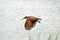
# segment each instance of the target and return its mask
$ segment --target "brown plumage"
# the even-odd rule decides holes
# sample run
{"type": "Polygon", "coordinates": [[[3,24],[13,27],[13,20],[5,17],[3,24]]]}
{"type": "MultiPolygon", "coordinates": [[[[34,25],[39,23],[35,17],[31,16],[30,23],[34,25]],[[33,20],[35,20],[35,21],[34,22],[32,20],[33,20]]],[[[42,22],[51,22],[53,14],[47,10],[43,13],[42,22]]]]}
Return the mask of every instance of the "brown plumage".
{"type": "Polygon", "coordinates": [[[25,29],[28,30],[29,30],[35,26],[37,21],[40,23],[39,19],[40,20],[42,19],[32,16],[27,16],[22,19],[26,19],[25,25],[25,29]]]}

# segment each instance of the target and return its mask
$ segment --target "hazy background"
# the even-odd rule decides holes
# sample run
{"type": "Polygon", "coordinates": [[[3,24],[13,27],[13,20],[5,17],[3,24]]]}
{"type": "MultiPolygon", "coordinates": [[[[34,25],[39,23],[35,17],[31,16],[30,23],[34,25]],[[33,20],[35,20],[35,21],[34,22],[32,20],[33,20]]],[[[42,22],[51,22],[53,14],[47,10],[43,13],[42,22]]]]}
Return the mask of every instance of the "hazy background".
{"type": "Polygon", "coordinates": [[[0,40],[29,40],[28,35],[29,37],[29,34],[32,39],[33,40],[38,40],[38,37],[36,37],[40,34],[38,33],[42,34],[40,36],[40,40],[47,40],[47,39],[50,33],[52,36],[52,40],[54,40],[57,35],[58,35],[58,40],[60,40],[60,0],[0,0],[0,40]],[[37,22],[37,25],[29,31],[26,31],[24,27],[25,20],[22,20],[23,16],[24,17],[28,15],[34,16],[42,18],[41,23],[41,24],[37,22]]]}

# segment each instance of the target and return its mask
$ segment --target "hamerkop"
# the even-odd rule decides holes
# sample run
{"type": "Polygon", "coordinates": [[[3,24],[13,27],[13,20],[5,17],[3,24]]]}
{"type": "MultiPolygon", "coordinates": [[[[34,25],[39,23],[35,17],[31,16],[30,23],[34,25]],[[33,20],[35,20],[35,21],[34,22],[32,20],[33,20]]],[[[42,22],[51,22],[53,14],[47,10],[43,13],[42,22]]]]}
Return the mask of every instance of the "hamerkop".
{"type": "Polygon", "coordinates": [[[32,16],[26,16],[22,19],[26,19],[25,25],[24,25],[26,30],[30,30],[32,28],[36,25],[36,22],[39,22],[40,23],[39,19],[40,20],[42,19],[32,16]]]}

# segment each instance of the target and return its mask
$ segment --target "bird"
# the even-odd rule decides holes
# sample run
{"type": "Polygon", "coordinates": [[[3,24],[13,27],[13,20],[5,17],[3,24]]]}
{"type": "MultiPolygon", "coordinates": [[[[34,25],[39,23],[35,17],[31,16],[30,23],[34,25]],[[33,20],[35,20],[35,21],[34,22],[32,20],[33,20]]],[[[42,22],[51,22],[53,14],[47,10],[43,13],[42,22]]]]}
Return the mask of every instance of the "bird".
{"type": "Polygon", "coordinates": [[[40,24],[40,21],[38,21],[43,19],[33,16],[26,16],[22,19],[26,19],[25,25],[24,26],[26,30],[31,30],[36,24],[36,22],[39,22],[40,24]]]}

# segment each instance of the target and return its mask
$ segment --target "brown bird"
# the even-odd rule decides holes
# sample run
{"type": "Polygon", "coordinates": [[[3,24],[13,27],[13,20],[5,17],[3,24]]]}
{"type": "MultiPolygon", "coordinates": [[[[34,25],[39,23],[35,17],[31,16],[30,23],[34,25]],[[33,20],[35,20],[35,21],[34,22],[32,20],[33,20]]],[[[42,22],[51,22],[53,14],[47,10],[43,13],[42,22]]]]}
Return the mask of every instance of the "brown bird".
{"type": "Polygon", "coordinates": [[[26,19],[25,25],[25,29],[28,30],[29,30],[35,26],[37,21],[38,22],[40,23],[39,19],[40,20],[42,19],[32,16],[27,16],[22,19],[26,19]]]}

